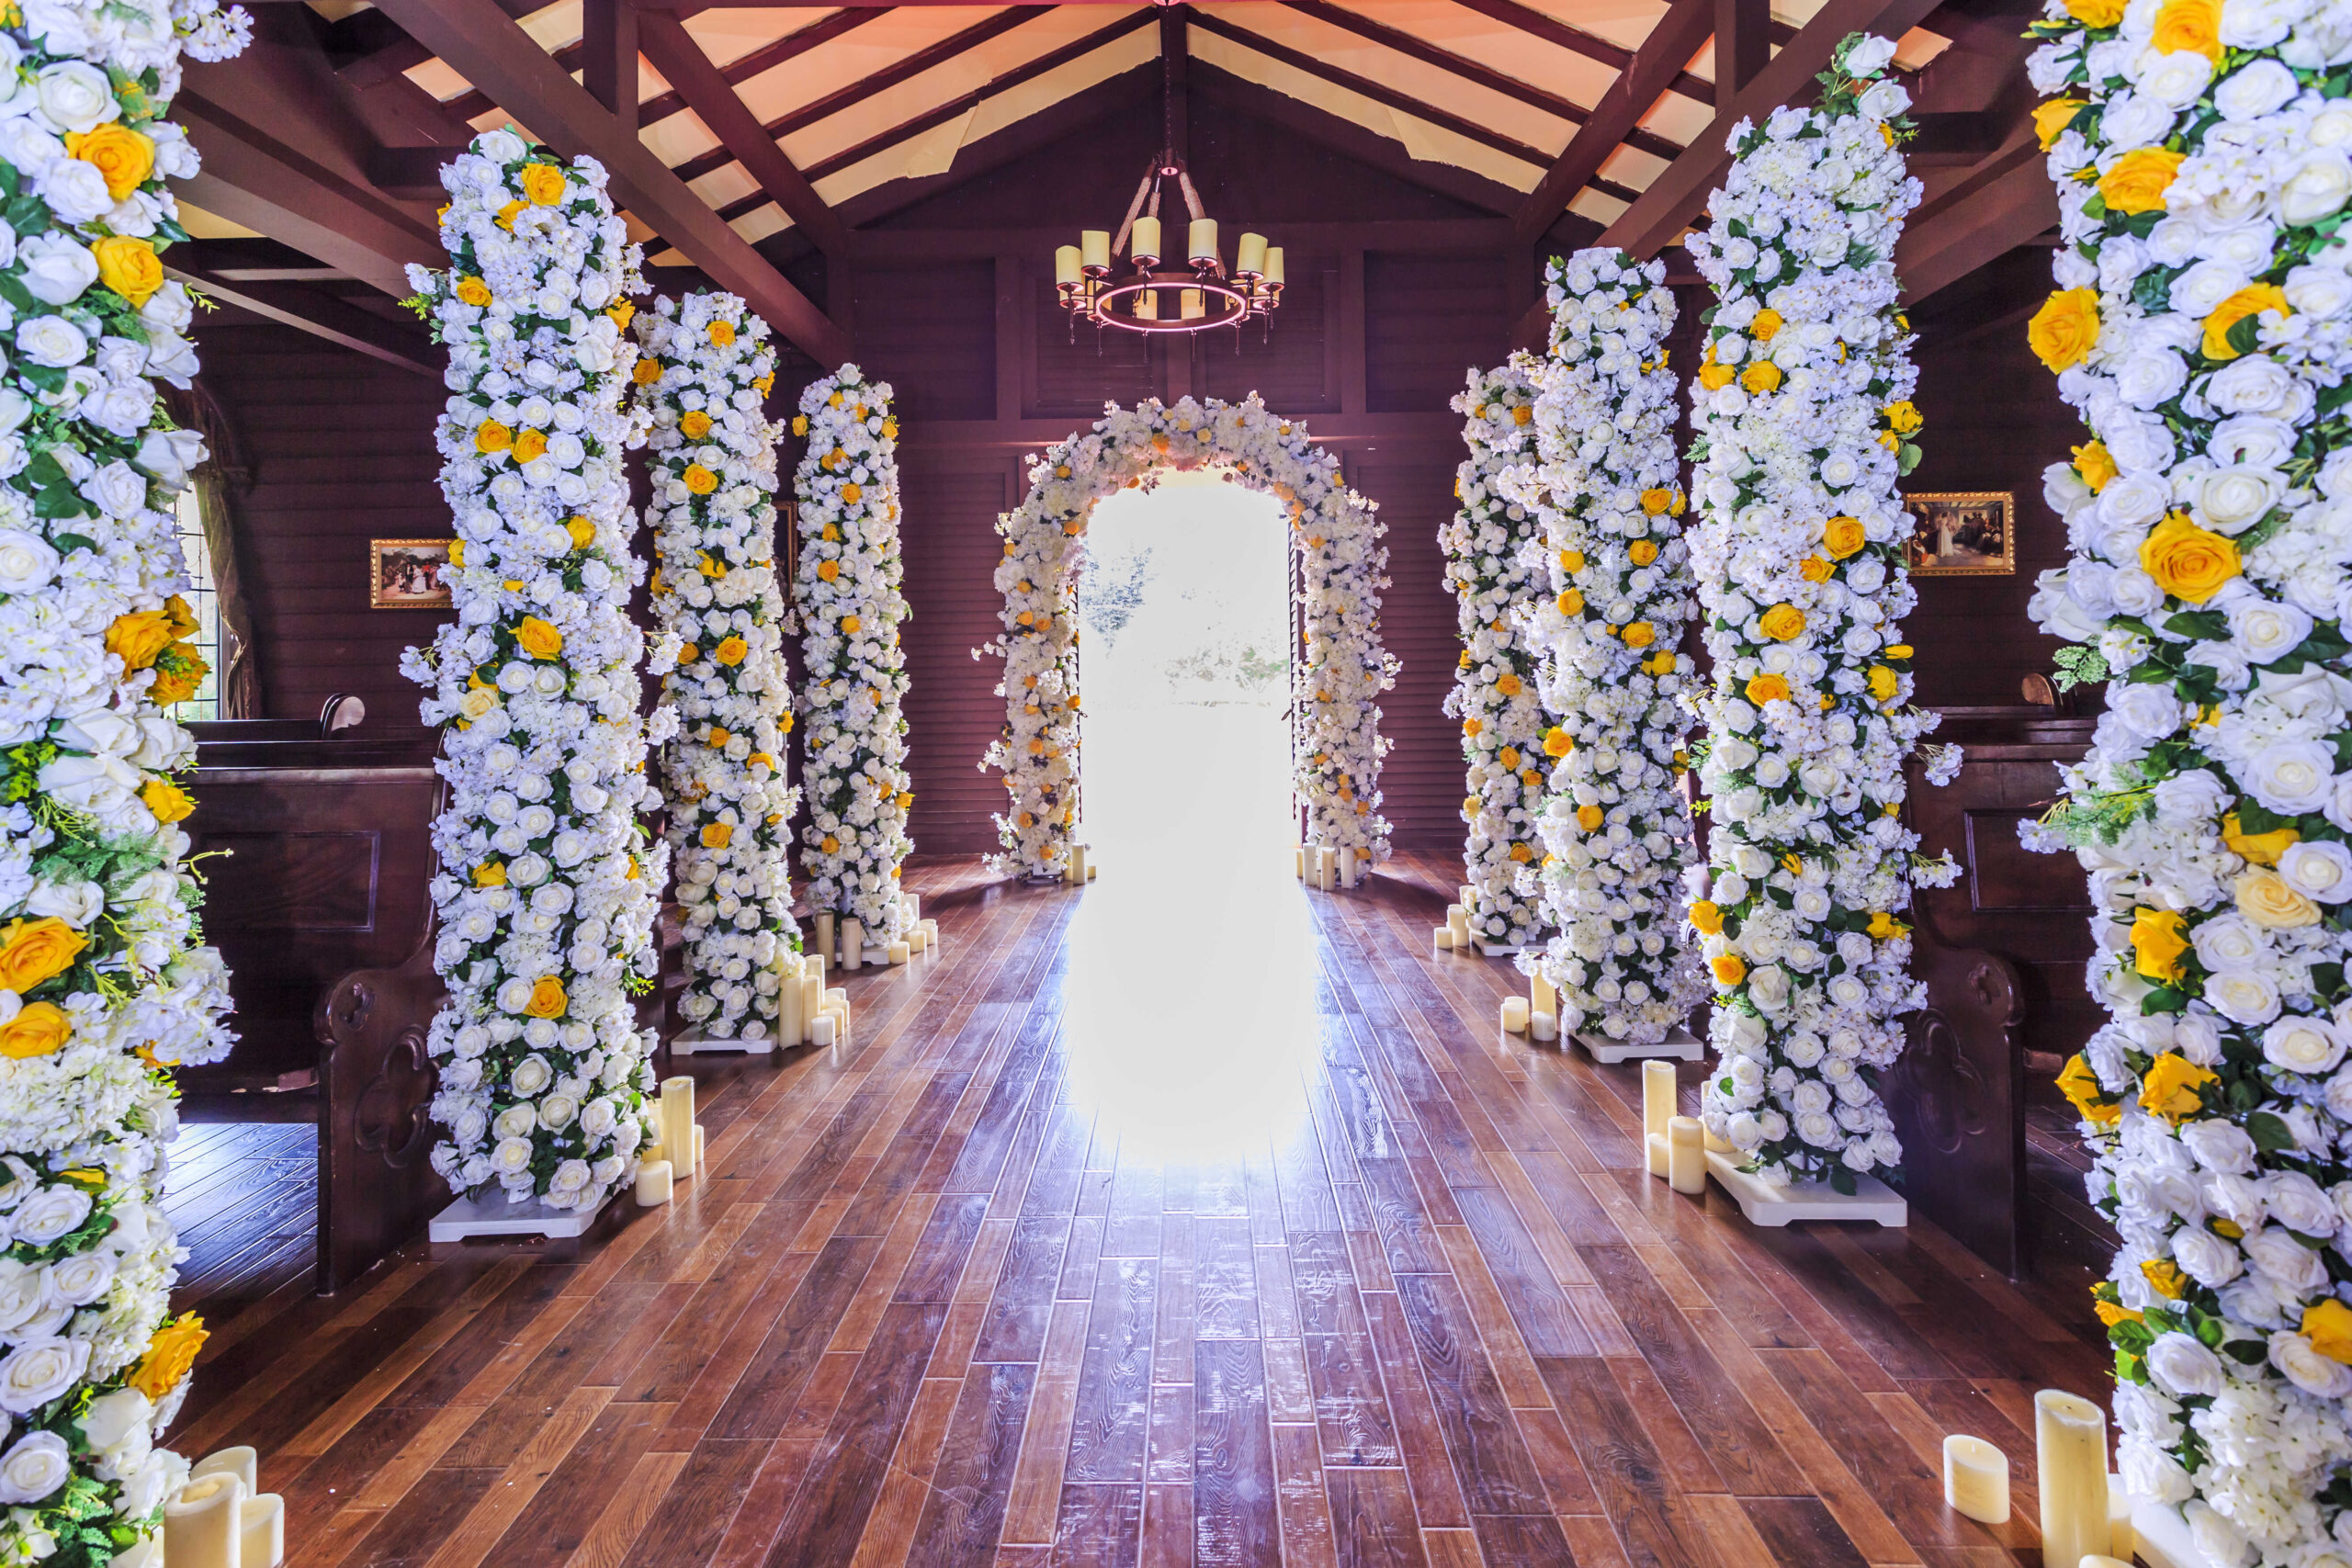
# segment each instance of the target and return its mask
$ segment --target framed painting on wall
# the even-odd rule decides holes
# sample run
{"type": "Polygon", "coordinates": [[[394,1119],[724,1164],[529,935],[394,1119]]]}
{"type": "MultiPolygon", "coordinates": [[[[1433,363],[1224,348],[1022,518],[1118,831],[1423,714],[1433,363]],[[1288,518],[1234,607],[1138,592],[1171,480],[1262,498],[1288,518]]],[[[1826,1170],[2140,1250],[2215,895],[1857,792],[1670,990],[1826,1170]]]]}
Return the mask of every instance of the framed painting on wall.
{"type": "Polygon", "coordinates": [[[374,539],[370,541],[369,607],[399,609],[447,609],[453,604],[450,588],[444,580],[454,539],[374,539]]]}
{"type": "Polygon", "coordinates": [[[1915,531],[1905,546],[1907,567],[1913,576],[1973,576],[2012,575],[2016,572],[2013,492],[1947,492],[1907,494],[1902,499],[1915,521],[1915,531]]]}

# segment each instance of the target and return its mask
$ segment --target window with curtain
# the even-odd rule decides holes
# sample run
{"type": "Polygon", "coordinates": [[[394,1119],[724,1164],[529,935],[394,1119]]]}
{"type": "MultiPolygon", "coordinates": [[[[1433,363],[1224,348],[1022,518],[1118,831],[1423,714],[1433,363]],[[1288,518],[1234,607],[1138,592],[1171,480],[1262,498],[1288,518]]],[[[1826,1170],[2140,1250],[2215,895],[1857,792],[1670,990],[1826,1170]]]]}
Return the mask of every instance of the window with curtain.
{"type": "Polygon", "coordinates": [[[211,670],[192,697],[175,707],[174,716],[183,722],[208,721],[220,717],[220,676],[228,662],[222,649],[218,584],[197,487],[192,485],[181,492],[175,503],[178,533],[188,586],[184,595],[194,613],[199,629],[189,638],[211,670]]]}

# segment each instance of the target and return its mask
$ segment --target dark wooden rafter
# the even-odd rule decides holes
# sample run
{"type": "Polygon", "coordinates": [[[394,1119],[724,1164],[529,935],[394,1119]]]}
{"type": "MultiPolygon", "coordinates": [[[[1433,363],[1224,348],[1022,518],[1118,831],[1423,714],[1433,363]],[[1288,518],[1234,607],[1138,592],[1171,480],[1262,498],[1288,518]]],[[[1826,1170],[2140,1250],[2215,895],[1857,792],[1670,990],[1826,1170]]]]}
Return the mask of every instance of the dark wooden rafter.
{"type": "Polygon", "coordinates": [[[1724,144],[1733,127],[1742,118],[1758,118],[1804,95],[1812,78],[1827,65],[1838,43],[1850,33],[1866,30],[1898,39],[1935,7],[1935,0],[1829,0],[1729,104],[1719,107],[1709,129],[1644,191],[1641,197],[1602,233],[1602,242],[1646,257],[1675,240],[1702,210],[1731,159],[1724,144]]]}
{"type": "MultiPolygon", "coordinates": [[[[674,17],[652,11],[634,15],[645,57],[683,96],[695,114],[763,188],[828,255],[844,255],[850,243],[847,228],[745,105],[733,87],[674,17]]],[[[591,4],[613,4],[616,0],[591,0],[591,4]]]]}
{"type": "Polygon", "coordinates": [[[172,265],[167,259],[165,272],[213,299],[404,370],[439,381],[444,374],[438,353],[422,333],[384,319],[319,288],[297,282],[254,278],[228,279],[214,274],[172,265]]]}
{"type": "MultiPolygon", "coordinates": [[[[380,84],[432,59],[431,52],[407,34],[390,16],[377,8],[356,11],[326,27],[324,41],[326,51],[337,75],[352,86],[365,88],[380,84]]],[[[540,8],[541,0],[497,0],[501,9],[518,19],[540,8]]]]}
{"type": "Polygon", "coordinates": [[[1770,59],[1771,49],[1770,0],[1713,0],[1714,63],[1714,106],[1719,108],[1735,100],[1738,92],[1751,83],[1770,59]]]}
{"type": "MultiPolygon", "coordinates": [[[[1552,92],[1435,45],[1329,0],[1282,0],[1293,10],[1351,32],[1415,60],[1579,126],[1589,119],[1592,111],[1552,92]]],[[[1670,160],[1683,150],[1680,144],[1635,126],[1623,138],[1626,144],[1670,160]]]]}
{"type": "MultiPolygon", "coordinates": [[[[639,130],[639,17],[628,0],[583,0],[583,36],[580,44],[582,84],[592,96],[613,116],[616,125],[632,136],[639,130]]],[[[673,16],[655,18],[673,28],[680,26],[673,16]]]]}
{"type": "Polygon", "coordinates": [[[1896,249],[1896,266],[1906,301],[1923,299],[2054,227],[2058,220],[2056,196],[2037,141],[2030,133],[1915,212],[1896,249]]]}
{"type": "Polygon", "coordinates": [[[1590,115],[1514,215],[1514,243],[1530,245],[1545,231],[1580,191],[1589,185],[1631,202],[1634,195],[1600,184],[1597,173],[1641,118],[1647,115],[1713,29],[1715,0],[1675,0],[1590,115]]]}
{"type": "Polygon", "coordinates": [[[715,285],[741,295],[786,339],[828,367],[850,358],[849,338],[653,154],[634,132],[628,132],[491,0],[379,0],[401,26],[551,145],[571,155],[593,154],[605,164],[617,199],[701,268],[715,285]]]}
{"type": "MultiPolygon", "coordinates": [[[[1389,86],[1340,68],[1232,23],[1218,15],[1196,14],[1192,19],[1193,25],[1288,66],[1539,168],[1552,162],[1547,152],[1500,133],[1481,123],[1438,107],[1389,86]]],[[[1636,193],[1621,186],[1605,187],[1629,202],[1636,193]]]]}
{"type": "Polygon", "coordinates": [[[1163,63],[1165,140],[1167,152],[1181,163],[1188,158],[1189,130],[1189,102],[1187,91],[1187,67],[1189,63],[1188,24],[1194,13],[1190,5],[1173,5],[1161,7],[1159,17],[1160,52],[1163,63]]]}
{"type": "MultiPolygon", "coordinates": [[[[1514,0],[1455,0],[1456,4],[1505,25],[1623,73],[1630,66],[1638,52],[1570,26],[1514,0]]],[[[1713,102],[1713,88],[1711,84],[1679,67],[1667,88],[1702,104],[1713,102]]]]}

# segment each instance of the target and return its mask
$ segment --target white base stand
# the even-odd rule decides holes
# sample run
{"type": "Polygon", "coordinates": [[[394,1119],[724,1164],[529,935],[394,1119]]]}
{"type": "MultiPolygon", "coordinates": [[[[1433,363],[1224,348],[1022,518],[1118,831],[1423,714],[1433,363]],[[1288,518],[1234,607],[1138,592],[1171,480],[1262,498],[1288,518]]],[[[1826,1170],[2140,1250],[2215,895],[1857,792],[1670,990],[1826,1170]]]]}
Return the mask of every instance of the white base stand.
{"type": "Polygon", "coordinates": [[[554,1210],[537,1198],[522,1203],[509,1203],[500,1191],[479,1199],[460,1196],[429,1223],[428,1236],[432,1243],[457,1242],[481,1237],[540,1235],[552,1239],[570,1239],[582,1235],[594,1225],[602,1211],[554,1210]]]}
{"type": "Polygon", "coordinates": [[[689,1029],[673,1037],[668,1043],[673,1055],[735,1052],[763,1055],[772,1053],[780,1043],[773,1034],[758,1040],[726,1039],[706,1036],[700,1029],[689,1029]]]}
{"type": "Polygon", "coordinates": [[[1605,1034],[1578,1032],[1573,1036],[1600,1064],[1611,1065],[1630,1060],[1663,1058],[1689,1061],[1702,1060],[1704,1046],[1688,1031],[1678,1027],[1658,1043],[1646,1045],[1612,1039],[1605,1034]]]}
{"type": "Polygon", "coordinates": [[[1489,944],[1483,942],[1478,943],[1480,952],[1488,958],[1505,957],[1514,957],[1525,951],[1519,945],[1489,944]]]}
{"type": "MultiPolygon", "coordinates": [[[[2138,1560],[2149,1568],[2213,1568],[2212,1561],[2196,1547],[2187,1523],[2175,1506],[2149,1499],[2134,1498],[2132,1517],[2138,1560]]],[[[2111,1478],[2110,1484],[2120,1488],[2120,1478],[2111,1478]]]]}
{"type": "Polygon", "coordinates": [[[1706,1156],[1711,1175],[1740,1206],[1750,1224],[1779,1228],[1795,1221],[1869,1221],[1892,1229],[1907,1226],[1907,1201],[1876,1178],[1864,1174],[1856,1175],[1857,1191],[1852,1197],[1838,1192],[1825,1181],[1776,1186],[1739,1169],[1737,1157],[1709,1150],[1706,1156]]]}

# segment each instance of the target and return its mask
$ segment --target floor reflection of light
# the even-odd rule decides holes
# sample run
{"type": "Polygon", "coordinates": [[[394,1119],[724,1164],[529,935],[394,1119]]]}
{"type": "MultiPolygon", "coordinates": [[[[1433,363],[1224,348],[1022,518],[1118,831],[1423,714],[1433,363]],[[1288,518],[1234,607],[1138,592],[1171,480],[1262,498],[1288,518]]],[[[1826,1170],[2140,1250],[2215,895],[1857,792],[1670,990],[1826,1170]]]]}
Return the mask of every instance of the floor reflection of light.
{"type": "Polygon", "coordinates": [[[1103,868],[1072,925],[1065,1015],[1072,1098],[1118,1140],[1122,1162],[1185,1163],[1248,1157],[1294,1135],[1306,1116],[1304,1083],[1317,1050],[1314,950],[1305,894],[1292,873],[1288,736],[1279,680],[1256,701],[1176,701],[1162,672],[1170,656],[1211,640],[1284,649],[1289,637],[1283,527],[1271,502],[1222,485],[1124,496],[1098,509],[1090,535],[1091,552],[1137,540],[1150,547],[1152,573],[1145,597],[1114,645],[1084,648],[1084,835],[1103,868]]]}

